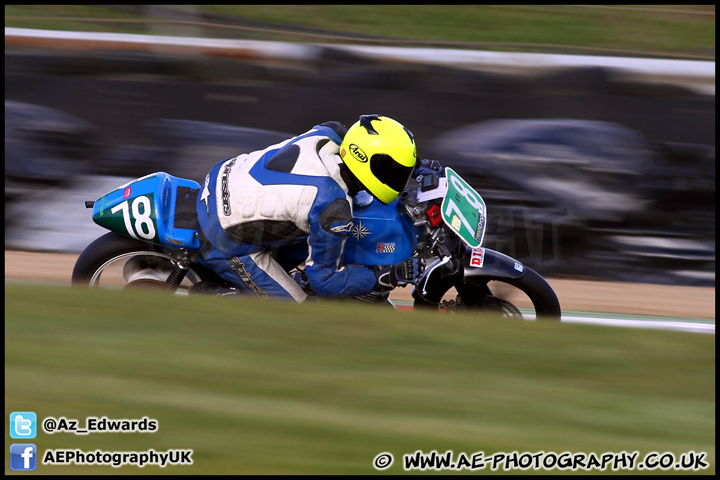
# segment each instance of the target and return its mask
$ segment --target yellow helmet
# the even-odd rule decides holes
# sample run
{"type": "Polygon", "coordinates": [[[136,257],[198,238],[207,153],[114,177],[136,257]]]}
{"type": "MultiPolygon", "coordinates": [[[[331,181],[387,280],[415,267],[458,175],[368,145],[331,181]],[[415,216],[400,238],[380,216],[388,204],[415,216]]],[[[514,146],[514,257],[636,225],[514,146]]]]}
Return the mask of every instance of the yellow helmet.
{"type": "Polygon", "coordinates": [[[377,115],[361,115],[359,121],[349,128],[340,147],[340,156],[349,169],[371,194],[384,204],[390,203],[396,199],[405,186],[413,170],[417,159],[416,146],[412,133],[401,124],[388,117],[377,115]]]}

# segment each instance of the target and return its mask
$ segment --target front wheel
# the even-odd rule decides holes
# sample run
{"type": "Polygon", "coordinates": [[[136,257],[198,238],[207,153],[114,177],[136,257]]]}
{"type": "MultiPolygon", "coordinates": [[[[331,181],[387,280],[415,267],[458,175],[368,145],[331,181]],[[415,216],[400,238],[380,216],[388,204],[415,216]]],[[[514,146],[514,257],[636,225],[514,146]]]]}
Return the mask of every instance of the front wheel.
{"type": "Polygon", "coordinates": [[[535,271],[526,267],[523,275],[518,278],[487,278],[487,283],[463,283],[461,277],[449,277],[438,282],[430,288],[424,298],[414,291],[414,308],[442,308],[456,310],[473,310],[499,314],[508,318],[522,318],[535,316],[537,318],[547,320],[561,320],[561,308],[556,294],[546,280],[535,271]],[[448,295],[456,297],[447,300],[448,295]]]}
{"type": "MultiPolygon", "coordinates": [[[[129,289],[142,288],[162,289],[173,268],[172,257],[166,253],[161,246],[129,238],[116,233],[110,232],[95,240],[85,249],[76,262],[72,275],[72,284],[101,288],[129,289]]],[[[199,281],[212,279],[212,272],[198,264],[194,264],[189,267],[186,277],[177,292],[186,292],[188,288],[199,281]]]]}

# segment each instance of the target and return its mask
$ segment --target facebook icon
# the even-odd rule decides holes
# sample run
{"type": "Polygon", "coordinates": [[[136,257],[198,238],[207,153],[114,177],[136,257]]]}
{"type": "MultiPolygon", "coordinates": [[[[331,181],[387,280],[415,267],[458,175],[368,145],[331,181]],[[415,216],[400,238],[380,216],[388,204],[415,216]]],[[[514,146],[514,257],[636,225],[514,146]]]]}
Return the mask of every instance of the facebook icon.
{"type": "Polygon", "coordinates": [[[37,449],[35,444],[12,444],[10,447],[10,468],[13,470],[27,471],[36,469],[36,455],[37,449]]]}

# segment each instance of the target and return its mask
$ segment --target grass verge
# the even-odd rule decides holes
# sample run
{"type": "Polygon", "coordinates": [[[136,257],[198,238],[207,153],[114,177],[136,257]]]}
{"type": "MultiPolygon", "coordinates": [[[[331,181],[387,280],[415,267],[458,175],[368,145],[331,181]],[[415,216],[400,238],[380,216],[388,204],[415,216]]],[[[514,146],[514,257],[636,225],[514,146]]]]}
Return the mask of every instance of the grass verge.
{"type": "MultiPolygon", "coordinates": [[[[200,474],[373,474],[372,459],[380,452],[392,452],[396,462],[386,473],[402,473],[402,454],[418,451],[493,452],[639,452],[641,457],[650,452],[707,452],[708,474],[715,471],[715,337],[710,335],[534,322],[503,322],[498,319],[329,304],[300,305],[252,300],[168,297],[136,292],[100,292],[57,287],[5,285],[5,386],[6,432],[12,411],[36,411],[39,422],[48,416],[78,419],[82,426],[88,416],[128,419],[147,417],[159,421],[156,433],[38,434],[35,442],[41,455],[49,448],[76,448],[87,451],[162,451],[172,448],[193,449],[193,465],[160,467],[58,466],[38,465],[37,474],[139,473],[200,474]]],[[[9,444],[15,442],[6,436],[6,474],[9,444]]]]}

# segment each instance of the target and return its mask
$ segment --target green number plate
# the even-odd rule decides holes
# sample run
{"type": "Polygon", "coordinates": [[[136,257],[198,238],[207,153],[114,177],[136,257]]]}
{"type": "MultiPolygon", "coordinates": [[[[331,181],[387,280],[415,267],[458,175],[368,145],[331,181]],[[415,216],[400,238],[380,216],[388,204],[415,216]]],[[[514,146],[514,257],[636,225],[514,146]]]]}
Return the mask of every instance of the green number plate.
{"type": "MultiPolygon", "coordinates": [[[[125,200],[109,208],[118,199],[112,198],[106,208],[105,197],[116,197],[120,195],[116,191],[101,198],[96,204],[93,219],[99,225],[113,231],[127,235],[133,238],[158,243],[158,227],[154,205],[154,195],[150,193],[125,200]]],[[[123,190],[119,190],[120,194],[123,190]]]]}
{"type": "Polygon", "coordinates": [[[480,195],[451,168],[446,168],[447,191],[441,207],[443,220],[450,228],[454,230],[465,243],[472,248],[476,248],[480,246],[484,237],[486,220],[486,206],[480,195]]]}

